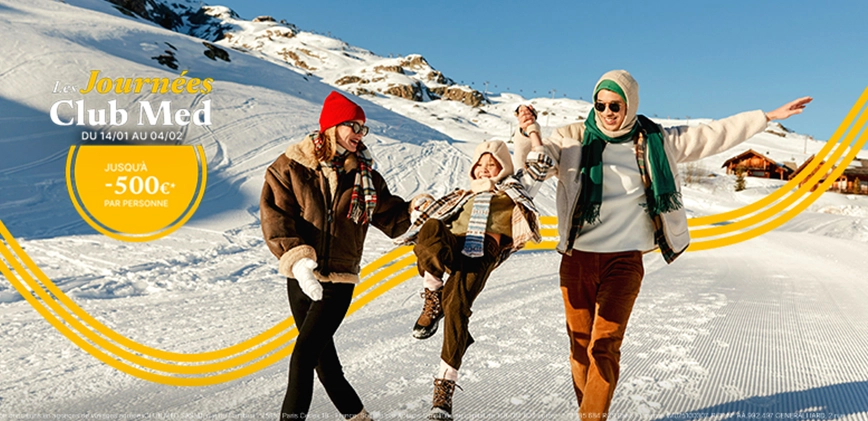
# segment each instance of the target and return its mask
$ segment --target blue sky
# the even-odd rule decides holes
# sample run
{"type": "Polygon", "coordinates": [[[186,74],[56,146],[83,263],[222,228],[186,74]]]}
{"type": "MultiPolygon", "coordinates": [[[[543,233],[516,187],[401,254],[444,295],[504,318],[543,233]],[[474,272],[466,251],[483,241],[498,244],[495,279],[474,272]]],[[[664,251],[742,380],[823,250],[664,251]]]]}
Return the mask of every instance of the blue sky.
{"type": "Polygon", "coordinates": [[[304,30],[327,34],[383,56],[419,53],[447,76],[483,91],[486,80],[489,92],[511,91],[527,97],[550,96],[588,99],[599,76],[607,70],[622,68],[631,72],[640,84],[640,113],[653,116],[721,118],[742,111],[757,109],[770,110],[800,96],[813,95],[814,101],[804,113],[782,122],[787,127],[819,139],[828,139],[868,84],[868,1],[717,1],[713,2],[679,1],[658,2],[620,1],[544,1],[532,2],[498,1],[461,2],[450,0],[431,2],[380,1],[376,2],[280,1],[215,0],[212,4],[227,5],[247,20],[262,14],[285,20],[304,30]]]}

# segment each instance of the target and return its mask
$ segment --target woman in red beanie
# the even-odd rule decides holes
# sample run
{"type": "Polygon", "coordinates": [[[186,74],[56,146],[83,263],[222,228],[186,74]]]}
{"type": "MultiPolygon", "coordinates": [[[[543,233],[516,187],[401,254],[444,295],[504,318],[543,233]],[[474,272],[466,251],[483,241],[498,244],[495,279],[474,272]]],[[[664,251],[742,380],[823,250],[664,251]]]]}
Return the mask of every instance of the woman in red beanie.
{"type": "Polygon", "coordinates": [[[325,99],[320,118],[320,130],[307,136],[300,142],[292,145],[267,169],[260,205],[262,231],[269,249],[279,260],[279,273],[286,276],[290,307],[299,332],[291,358],[287,391],[280,419],[305,419],[311,403],[314,371],[337,409],[348,419],[358,421],[371,419],[357,394],[344,376],[335,348],[333,337],[348,310],[355,284],[359,282],[360,264],[366,232],[370,223],[394,239],[410,227],[410,204],[399,197],[391,194],[382,176],[372,168],[372,156],[361,140],[368,130],[363,109],[336,91],[325,99]]]}

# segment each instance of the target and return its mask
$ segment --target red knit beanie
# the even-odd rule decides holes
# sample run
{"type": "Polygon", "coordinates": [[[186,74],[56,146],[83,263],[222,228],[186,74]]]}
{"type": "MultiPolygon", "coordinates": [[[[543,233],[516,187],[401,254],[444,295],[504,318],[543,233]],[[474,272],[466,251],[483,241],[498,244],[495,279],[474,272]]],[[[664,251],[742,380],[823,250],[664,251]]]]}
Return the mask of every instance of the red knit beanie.
{"type": "Polygon", "coordinates": [[[320,128],[320,133],[343,122],[353,120],[359,120],[364,123],[366,119],[365,114],[362,108],[336,91],[332,91],[325,100],[323,106],[319,120],[320,128]]]}

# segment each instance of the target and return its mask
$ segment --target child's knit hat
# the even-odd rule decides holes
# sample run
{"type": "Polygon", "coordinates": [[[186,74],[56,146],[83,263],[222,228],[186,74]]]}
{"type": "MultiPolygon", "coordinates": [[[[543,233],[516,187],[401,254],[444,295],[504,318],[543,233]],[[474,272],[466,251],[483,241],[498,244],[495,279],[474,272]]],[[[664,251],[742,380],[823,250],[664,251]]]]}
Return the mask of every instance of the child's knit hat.
{"type": "Polygon", "coordinates": [[[470,169],[470,178],[474,181],[474,171],[480,160],[483,154],[489,153],[500,165],[502,169],[499,174],[492,178],[492,181],[496,183],[513,174],[514,170],[511,157],[507,146],[505,142],[498,140],[493,141],[486,141],[479,144],[476,148],[474,152],[473,164],[470,169]]]}

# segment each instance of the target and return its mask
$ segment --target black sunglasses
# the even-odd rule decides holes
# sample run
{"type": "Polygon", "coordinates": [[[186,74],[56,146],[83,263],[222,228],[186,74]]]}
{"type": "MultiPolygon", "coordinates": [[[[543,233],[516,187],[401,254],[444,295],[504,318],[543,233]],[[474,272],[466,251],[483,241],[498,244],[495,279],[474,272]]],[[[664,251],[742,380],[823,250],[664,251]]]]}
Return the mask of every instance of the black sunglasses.
{"type": "Polygon", "coordinates": [[[353,121],[346,121],[338,125],[351,127],[355,134],[361,133],[363,137],[369,133],[369,127],[358,123],[353,121]]]}
{"type": "Polygon", "coordinates": [[[616,102],[614,103],[608,103],[596,102],[594,106],[597,111],[600,112],[604,112],[606,109],[608,104],[608,108],[612,111],[612,112],[617,113],[619,112],[621,108],[621,104],[616,102]]]}

